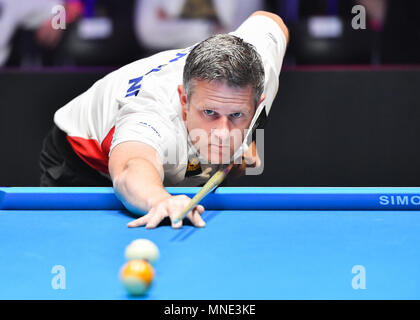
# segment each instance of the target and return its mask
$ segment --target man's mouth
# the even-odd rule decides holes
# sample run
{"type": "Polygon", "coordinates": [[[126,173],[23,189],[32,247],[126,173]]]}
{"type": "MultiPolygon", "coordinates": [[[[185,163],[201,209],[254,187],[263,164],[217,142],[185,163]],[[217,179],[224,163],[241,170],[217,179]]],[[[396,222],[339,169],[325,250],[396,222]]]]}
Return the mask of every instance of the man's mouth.
{"type": "Polygon", "coordinates": [[[225,145],[216,145],[212,144],[211,143],[210,148],[221,149],[231,150],[230,149],[230,147],[225,145]]]}

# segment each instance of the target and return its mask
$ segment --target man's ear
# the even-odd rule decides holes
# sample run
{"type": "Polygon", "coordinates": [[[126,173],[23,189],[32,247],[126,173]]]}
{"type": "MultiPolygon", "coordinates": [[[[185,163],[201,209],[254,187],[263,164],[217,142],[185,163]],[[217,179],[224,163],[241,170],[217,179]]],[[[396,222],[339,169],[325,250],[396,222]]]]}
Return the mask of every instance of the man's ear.
{"type": "Polygon", "coordinates": [[[184,121],[186,121],[187,113],[187,96],[184,89],[183,85],[178,85],[177,91],[178,91],[179,98],[182,108],[182,116],[184,121]]]}
{"type": "Polygon", "coordinates": [[[262,93],[262,94],[259,101],[257,108],[258,108],[265,99],[266,97],[265,93],[262,93]]]}

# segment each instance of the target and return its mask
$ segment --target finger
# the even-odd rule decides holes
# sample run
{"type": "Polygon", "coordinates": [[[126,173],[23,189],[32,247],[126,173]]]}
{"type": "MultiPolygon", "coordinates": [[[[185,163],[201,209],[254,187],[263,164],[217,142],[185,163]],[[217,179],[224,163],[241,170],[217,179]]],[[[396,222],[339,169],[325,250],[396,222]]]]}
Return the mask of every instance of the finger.
{"type": "Polygon", "coordinates": [[[202,205],[198,205],[194,208],[198,210],[201,215],[205,210],[205,209],[202,205]]]}
{"type": "Polygon", "coordinates": [[[164,219],[165,215],[165,214],[158,211],[156,211],[152,217],[151,217],[146,225],[146,229],[152,229],[158,226],[160,222],[164,219]]]}
{"type": "Polygon", "coordinates": [[[202,218],[198,210],[196,209],[195,209],[187,214],[187,218],[192,222],[194,226],[199,227],[205,227],[206,224],[202,218]]]}
{"type": "Polygon", "coordinates": [[[246,152],[244,152],[243,157],[243,159],[247,167],[254,167],[259,165],[257,164],[261,161],[260,160],[258,152],[255,141],[253,141],[250,145],[246,152]]]}
{"type": "Polygon", "coordinates": [[[258,154],[257,156],[256,163],[255,167],[256,165],[256,168],[260,168],[261,166],[261,160],[258,154]]]}
{"type": "Polygon", "coordinates": [[[173,221],[171,218],[171,222],[172,228],[177,229],[178,229],[182,227],[182,220],[180,220],[176,223],[174,223],[175,218],[173,221]]]}
{"type": "Polygon", "coordinates": [[[183,223],[182,224],[182,219],[180,220],[177,218],[180,213],[184,208],[184,205],[178,203],[178,205],[170,208],[172,209],[169,215],[171,222],[172,228],[173,228],[177,229],[182,227],[183,223]],[[178,220],[176,223],[174,222],[177,220],[178,220]]]}
{"type": "Polygon", "coordinates": [[[142,226],[146,224],[147,224],[148,220],[149,220],[150,216],[151,215],[147,214],[139,218],[128,223],[127,226],[131,228],[136,227],[142,226]]]}
{"type": "Polygon", "coordinates": [[[257,156],[249,155],[244,155],[243,160],[243,164],[245,164],[247,168],[248,167],[252,167],[256,166],[256,165],[258,161],[257,156]]]}

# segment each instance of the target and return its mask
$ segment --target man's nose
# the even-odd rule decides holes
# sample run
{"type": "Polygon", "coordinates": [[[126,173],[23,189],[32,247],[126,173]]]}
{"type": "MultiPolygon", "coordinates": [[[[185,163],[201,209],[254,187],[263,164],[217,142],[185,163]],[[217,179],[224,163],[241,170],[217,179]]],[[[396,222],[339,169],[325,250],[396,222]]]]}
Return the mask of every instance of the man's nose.
{"type": "Polygon", "coordinates": [[[216,125],[213,129],[213,136],[219,140],[218,143],[220,142],[220,143],[229,141],[230,136],[229,119],[227,116],[221,116],[217,121],[216,125]]]}

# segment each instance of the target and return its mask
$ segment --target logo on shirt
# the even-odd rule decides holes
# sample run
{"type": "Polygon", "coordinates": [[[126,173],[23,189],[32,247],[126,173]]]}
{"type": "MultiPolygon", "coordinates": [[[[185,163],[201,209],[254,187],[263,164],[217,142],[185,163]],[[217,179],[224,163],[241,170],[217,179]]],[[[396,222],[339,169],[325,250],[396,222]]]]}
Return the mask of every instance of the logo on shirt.
{"type": "Polygon", "coordinates": [[[159,132],[152,126],[144,122],[139,122],[139,124],[146,127],[151,129],[157,134],[160,139],[161,137],[161,136],[159,132]]]}
{"type": "Polygon", "coordinates": [[[201,173],[202,172],[200,163],[197,157],[195,157],[188,161],[186,176],[186,177],[193,176],[201,173]]]}
{"type": "Polygon", "coordinates": [[[141,76],[133,79],[130,79],[128,83],[129,83],[130,86],[127,91],[125,97],[133,96],[137,96],[140,90],[142,83],[143,78],[151,73],[155,72],[159,72],[162,68],[173,62],[177,61],[187,55],[193,48],[194,47],[191,47],[185,50],[188,52],[180,52],[176,53],[176,57],[170,60],[168,63],[160,65],[157,67],[152,69],[144,75],[141,76]]]}

